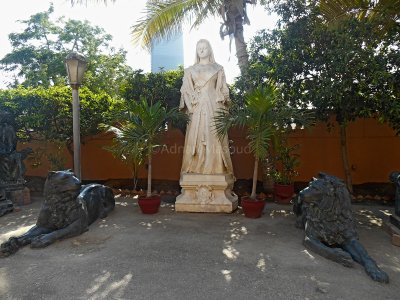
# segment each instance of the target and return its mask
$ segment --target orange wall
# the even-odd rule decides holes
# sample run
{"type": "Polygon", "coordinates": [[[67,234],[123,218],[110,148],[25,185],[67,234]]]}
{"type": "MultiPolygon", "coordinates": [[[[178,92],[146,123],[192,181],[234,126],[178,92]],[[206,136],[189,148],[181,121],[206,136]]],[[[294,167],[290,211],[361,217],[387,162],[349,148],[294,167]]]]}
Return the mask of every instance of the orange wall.
{"type": "MultiPolygon", "coordinates": [[[[388,126],[384,124],[379,124],[375,119],[360,119],[348,126],[347,135],[349,153],[349,163],[352,170],[353,183],[358,184],[370,182],[387,182],[389,173],[395,170],[400,170],[400,137],[397,137],[392,129],[388,126]]],[[[337,126],[330,133],[323,124],[316,124],[318,125],[302,132],[297,132],[291,136],[292,143],[299,143],[301,146],[299,151],[301,159],[298,181],[306,181],[313,176],[319,171],[324,171],[344,179],[344,174],[340,150],[339,129],[337,126]]]]}
{"type": "MultiPolygon", "coordinates": [[[[391,128],[372,119],[360,119],[348,126],[348,134],[349,158],[352,169],[353,183],[357,184],[371,182],[387,182],[389,173],[395,170],[400,170],[400,140],[391,128]]],[[[317,124],[316,126],[305,130],[297,130],[290,136],[289,143],[294,144],[300,144],[299,152],[301,163],[298,169],[300,175],[295,181],[308,181],[320,171],[326,172],[343,178],[344,174],[341,159],[339,135],[338,128],[328,131],[324,124],[317,124]]],[[[111,144],[112,135],[107,134],[100,134],[87,141],[82,147],[82,175],[84,180],[101,180],[127,178],[131,178],[131,173],[127,165],[112,156],[104,147],[111,144]]],[[[165,146],[154,155],[153,162],[153,179],[178,180],[180,171],[184,138],[183,134],[177,130],[171,130],[164,137],[165,146]]],[[[233,141],[232,146],[233,153],[232,158],[236,178],[247,179],[252,177],[253,167],[253,158],[248,152],[247,143],[244,133],[234,129],[228,138],[233,141]]],[[[32,168],[26,163],[27,169],[26,176],[46,176],[49,166],[43,157],[43,165],[38,168],[32,168]]],[[[66,150],[65,152],[68,159],[67,167],[71,168],[72,160],[66,150]]],[[[143,179],[146,175],[144,167],[139,174],[143,179]]],[[[34,148],[41,147],[41,144],[31,144],[30,147],[34,148]]],[[[47,146],[49,152],[52,148],[47,146]]]]}

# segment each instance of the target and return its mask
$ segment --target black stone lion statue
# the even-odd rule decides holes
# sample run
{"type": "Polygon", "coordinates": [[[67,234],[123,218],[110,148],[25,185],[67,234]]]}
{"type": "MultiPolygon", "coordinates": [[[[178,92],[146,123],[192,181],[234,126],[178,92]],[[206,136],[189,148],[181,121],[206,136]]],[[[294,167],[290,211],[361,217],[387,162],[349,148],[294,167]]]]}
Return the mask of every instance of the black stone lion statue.
{"type": "Polygon", "coordinates": [[[115,205],[115,200],[111,188],[98,184],[90,184],[82,186],[78,178],[69,170],[65,171],[53,171],[49,172],[44,186],[44,201],[40,210],[36,225],[24,234],[17,237],[12,237],[0,246],[0,256],[4,257],[14,253],[21,247],[30,244],[32,248],[40,248],[48,246],[58,240],[76,236],[88,230],[89,225],[99,218],[105,218],[109,212],[113,210],[115,205]]]}
{"type": "Polygon", "coordinates": [[[380,282],[388,283],[389,279],[388,275],[378,267],[376,263],[368,254],[366,250],[359,241],[351,205],[351,197],[343,181],[336,177],[323,173],[319,173],[318,177],[313,179],[306,188],[301,190],[293,208],[297,217],[296,222],[297,227],[305,229],[305,233],[304,244],[308,249],[336,262],[340,263],[347,267],[353,267],[353,260],[365,267],[366,273],[374,280],[380,282]]]}

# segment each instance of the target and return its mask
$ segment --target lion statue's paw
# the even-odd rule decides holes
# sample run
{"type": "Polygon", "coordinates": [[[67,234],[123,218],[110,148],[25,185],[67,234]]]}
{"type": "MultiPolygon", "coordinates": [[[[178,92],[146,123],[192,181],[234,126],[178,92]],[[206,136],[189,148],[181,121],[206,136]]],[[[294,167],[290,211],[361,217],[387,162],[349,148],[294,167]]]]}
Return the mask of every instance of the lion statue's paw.
{"type": "Polygon", "coordinates": [[[8,241],[1,244],[0,251],[0,257],[8,257],[8,256],[17,252],[20,247],[19,243],[17,238],[13,237],[11,237],[8,241]]]}
{"type": "Polygon", "coordinates": [[[368,275],[375,281],[383,283],[388,283],[389,281],[389,276],[377,266],[375,262],[371,261],[365,264],[365,270],[368,275]]]}

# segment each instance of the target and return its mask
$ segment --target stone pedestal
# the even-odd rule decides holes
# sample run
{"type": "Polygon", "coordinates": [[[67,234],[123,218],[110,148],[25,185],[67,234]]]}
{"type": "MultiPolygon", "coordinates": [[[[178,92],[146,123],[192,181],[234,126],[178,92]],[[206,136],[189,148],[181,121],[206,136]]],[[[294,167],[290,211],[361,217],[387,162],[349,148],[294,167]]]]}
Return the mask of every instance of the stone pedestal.
{"type": "Polygon", "coordinates": [[[400,217],[395,215],[391,215],[388,219],[384,219],[383,222],[383,228],[391,237],[391,241],[393,245],[400,247],[400,217]]]}
{"type": "Polygon", "coordinates": [[[10,198],[14,204],[21,205],[26,205],[31,203],[30,192],[29,188],[25,187],[24,188],[16,190],[10,191],[10,198]]]}
{"type": "Polygon", "coordinates": [[[29,188],[24,185],[24,182],[14,182],[8,183],[0,182],[0,216],[1,216],[14,210],[14,205],[20,206],[21,205],[26,205],[31,203],[30,192],[29,188]]]}
{"type": "Polygon", "coordinates": [[[180,184],[182,188],[181,193],[176,199],[175,208],[176,212],[204,212],[227,213],[233,212],[238,207],[238,197],[233,192],[234,177],[228,174],[212,175],[196,174],[190,173],[188,174],[182,174],[180,180],[180,184]]]}

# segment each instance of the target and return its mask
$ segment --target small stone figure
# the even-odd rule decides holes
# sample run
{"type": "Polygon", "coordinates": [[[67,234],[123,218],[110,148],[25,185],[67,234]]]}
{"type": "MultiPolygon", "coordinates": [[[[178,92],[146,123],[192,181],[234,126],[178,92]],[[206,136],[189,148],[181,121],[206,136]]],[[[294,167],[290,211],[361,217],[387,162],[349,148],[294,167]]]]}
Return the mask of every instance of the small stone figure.
{"type": "Polygon", "coordinates": [[[31,153],[33,149],[27,148],[21,151],[16,151],[17,145],[17,139],[14,126],[14,121],[11,115],[5,111],[0,114],[0,184],[6,187],[7,185],[24,184],[25,182],[23,176],[25,172],[25,167],[22,161],[31,153]]]}
{"type": "MultiPolygon", "coordinates": [[[[0,216],[12,211],[14,207],[14,203],[21,203],[21,198],[17,195],[23,195],[22,191],[26,190],[24,175],[25,171],[25,167],[23,161],[33,150],[29,148],[24,149],[21,151],[17,151],[17,136],[16,136],[14,120],[11,114],[3,111],[4,112],[0,112],[0,216]]],[[[29,191],[28,189],[28,198],[30,203],[29,191]]]]}
{"type": "Polygon", "coordinates": [[[366,273],[374,280],[380,282],[388,283],[389,279],[388,275],[378,267],[376,263],[368,254],[366,250],[359,241],[351,206],[351,197],[343,181],[336,177],[323,173],[319,173],[318,178],[315,178],[310,182],[308,187],[302,190],[294,204],[294,211],[297,216],[296,226],[305,229],[305,237],[303,243],[309,249],[329,259],[342,264],[347,267],[353,266],[353,260],[364,266],[366,273]]]}
{"type": "Polygon", "coordinates": [[[12,201],[6,198],[6,193],[5,189],[0,188],[0,216],[2,216],[8,213],[13,211],[14,207],[12,201]]]}
{"type": "MultiPolygon", "coordinates": [[[[12,152],[16,150],[16,146],[17,142],[16,135],[14,129],[15,128],[11,125],[8,117],[0,117],[0,135],[1,139],[0,144],[0,154],[7,154],[12,152]]],[[[5,115],[4,113],[3,116],[5,115]]]]}
{"type": "Polygon", "coordinates": [[[18,184],[24,184],[25,182],[24,177],[23,177],[26,170],[23,160],[32,152],[32,148],[26,148],[19,152],[18,151],[14,151],[10,153],[6,154],[0,154],[0,182],[6,183],[8,182],[13,184],[17,183],[18,184]]]}
{"type": "Polygon", "coordinates": [[[98,184],[81,185],[79,179],[70,171],[51,171],[48,175],[44,187],[44,194],[45,198],[39,213],[36,225],[24,234],[18,237],[12,237],[0,246],[0,256],[7,256],[14,253],[21,247],[31,243],[31,248],[40,248],[45,247],[53,243],[57,240],[77,236],[88,230],[89,225],[99,218],[105,218],[109,212],[113,210],[115,205],[115,200],[111,188],[98,184]]]}

